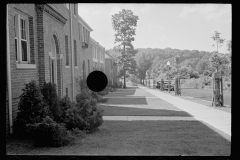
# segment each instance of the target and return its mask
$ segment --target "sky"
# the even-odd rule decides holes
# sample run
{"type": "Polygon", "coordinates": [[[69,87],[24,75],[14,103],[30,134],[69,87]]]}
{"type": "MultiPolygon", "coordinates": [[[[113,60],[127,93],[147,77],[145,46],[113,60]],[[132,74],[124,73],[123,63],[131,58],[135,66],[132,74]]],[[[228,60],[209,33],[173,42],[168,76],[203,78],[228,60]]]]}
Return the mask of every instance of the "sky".
{"type": "MultiPolygon", "coordinates": [[[[123,9],[131,10],[133,14],[138,16],[135,39],[132,43],[135,48],[159,48],[163,49],[169,47],[173,49],[178,49],[182,50],[186,49],[190,50],[209,51],[209,52],[216,51],[216,47],[212,46],[215,42],[211,38],[216,30],[221,33],[221,38],[226,39],[225,41],[232,39],[232,8],[231,4],[164,4],[156,3],[158,4],[150,3],[107,3],[103,4],[99,3],[78,3],[78,13],[93,30],[89,35],[107,50],[114,48],[114,36],[115,32],[112,26],[112,15],[119,13],[123,9]]],[[[226,42],[219,49],[219,53],[228,53],[226,42]]]]}

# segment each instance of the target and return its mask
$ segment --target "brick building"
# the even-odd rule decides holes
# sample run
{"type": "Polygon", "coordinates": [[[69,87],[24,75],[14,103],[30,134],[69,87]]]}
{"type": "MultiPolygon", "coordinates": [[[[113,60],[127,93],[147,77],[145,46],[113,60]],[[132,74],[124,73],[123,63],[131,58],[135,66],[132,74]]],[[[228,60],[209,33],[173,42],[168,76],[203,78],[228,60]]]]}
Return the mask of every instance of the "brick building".
{"type": "Polygon", "coordinates": [[[78,15],[78,4],[8,4],[7,7],[7,86],[6,93],[7,97],[6,102],[6,132],[11,133],[11,127],[17,115],[17,108],[20,96],[25,83],[27,83],[34,79],[41,87],[44,82],[52,82],[56,84],[57,88],[57,94],[61,97],[66,95],[70,97],[71,100],[75,100],[76,94],[80,93],[80,87],[77,82],[76,77],[84,77],[91,72],[90,70],[93,62],[92,54],[90,38],[91,27],[78,15]]]}
{"type": "Polygon", "coordinates": [[[107,76],[109,84],[110,82],[113,86],[114,85],[119,83],[119,78],[117,77],[119,70],[119,66],[117,64],[117,59],[116,59],[106,52],[105,53],[105,73],[107,76]]]}
{"type": "Polygon", "coordinates": [[[81,47],[81,57],[82,55],[81,62],[81,67],[80,71],[81,75],[81,78],[86,79],[88,75],[92,70],[91,71],[92,65],[92,58],[91,47],[90,36],[90,32],[93,31],[91,27],[79,16],[78,17],[78,21],[80,37],[80,41],[82,42],[81,47]]]}
{"type": "Polygon", "coordinates": [[[104,72],[105,72],[105,48],[103,47],[96,41],[92,38],[90,38],[91,51],[92,55],[92,69],[94,70],[98,70],[104,72]]]}

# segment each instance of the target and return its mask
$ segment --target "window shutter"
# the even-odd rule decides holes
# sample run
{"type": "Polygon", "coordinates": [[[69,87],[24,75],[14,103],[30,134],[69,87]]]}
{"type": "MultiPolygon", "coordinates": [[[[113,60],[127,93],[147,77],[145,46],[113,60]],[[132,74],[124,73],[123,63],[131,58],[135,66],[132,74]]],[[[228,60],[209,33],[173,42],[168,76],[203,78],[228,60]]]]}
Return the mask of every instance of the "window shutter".
{"type": "Polygon", "coordinates": [[[31,64],[35,64],[35,60],[34,47],[34,36],[33,21],[33,17],[29,17],[29,33],[30,47],[30,62],[31,64]]]}
{"type": "Polygon", "coordinates": [[[69,36],[65,35],[65,43],[66,57],[66,66],[69,66],[69,58],[68,45],[68,37],[69,36]]]}

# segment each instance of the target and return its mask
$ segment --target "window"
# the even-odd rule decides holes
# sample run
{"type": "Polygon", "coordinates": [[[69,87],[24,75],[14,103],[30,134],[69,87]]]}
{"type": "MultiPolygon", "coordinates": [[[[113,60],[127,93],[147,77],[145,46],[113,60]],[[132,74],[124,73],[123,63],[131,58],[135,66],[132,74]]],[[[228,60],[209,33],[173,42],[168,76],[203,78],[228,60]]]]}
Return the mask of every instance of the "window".
{"type": "Polygon", "coordinates": [[[75,66],[77,66],[77,47],[76,40],[74,40],[74,57],[75,61],[73,62],[75,62],[75,66]]]}
{"type": "Polygon", "coordinates": [[[86,42],[84,40],[84,27],[82,25],[81,30],[82,42],[86,42]]]}
{"type": "Polygon", "coordinates": [[[84,42],[86,42],[86,30],[84,26],[83,29],[84,42]]]}
{"type": "Polygon", "coordinates": [[[79,36],[79,40],[81,40],[81,28],[79,27],[81,27],[79,22],[78,23],[79,36]]]}
{"type": "Polygon", "coordinates": [[[16,60],[17,61],[20,63],[30,63],[30,56],[29,49],[30,51],[29,36],[29,23],[28,18],[22,15],[16,13],[14,16],[15,41],[16,60]]]}
{"type": "Polygon", "coordinates": [[[17,52],[18,50],[18,38],[17,33],[18,35],[18,30],[17,21],[18,23],[17,18],[17,14],[15,14],[14,17],[14,25],[15,39],[15,47],[16,61],[18,60],[17,54],[18,56],[17,52]]]}
{"type": "Polygon", "coordinates": [[[76,8],[77,10],[76,6],[77,8],[76,4],[73,4],[73,9],[75,17],[77,15],[77,11],[76,8]]]}
{"type": "Polygon", "coordinates": [[[66,88],[66,95],[68,98],[68,88],[66,88]]]}
{"type": "Polygon", "coordinates": [[[97,58],[97,48],[96,46],[95,58],[97,58]]]}
{"type": "Polygon", "coordinates": [[[68,42],[68,37],[69,36],[65,35],[65,43],[66,57],[66,66],[69,66],[69,55],[68,42]]]}

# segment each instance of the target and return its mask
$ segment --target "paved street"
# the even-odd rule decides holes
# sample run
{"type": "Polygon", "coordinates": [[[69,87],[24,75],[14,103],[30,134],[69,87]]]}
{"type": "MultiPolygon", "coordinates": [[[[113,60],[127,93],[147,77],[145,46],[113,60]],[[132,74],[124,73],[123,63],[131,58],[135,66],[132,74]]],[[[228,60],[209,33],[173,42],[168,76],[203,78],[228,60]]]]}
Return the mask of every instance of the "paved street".
{"type": "Polygon", "coordinates": [[[231,113],[215,109],[211,107],[180,98],[160,91],[159,90],[151,89],[141,85],[133,86],[129,83],[127,83],[127,89],[119,89],[115,92],[111,92],[105,97],[110,98],[106,104],[102,104],[100,105],[108,106],[127,107],[136,108],[155,109],[174,112],[176,113],[173,115],[168,114],[163,116],[104,116],[103,118],[106,120],[123,120],[127,121],[140,120],[174,120],[181,121],[179,120],[188,121],[200,121],[213,130],[217,132],[222,136],[230,141],[231,137],[231,113]]]}

